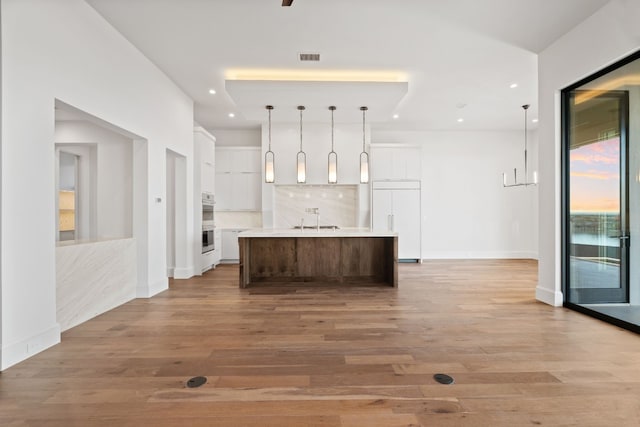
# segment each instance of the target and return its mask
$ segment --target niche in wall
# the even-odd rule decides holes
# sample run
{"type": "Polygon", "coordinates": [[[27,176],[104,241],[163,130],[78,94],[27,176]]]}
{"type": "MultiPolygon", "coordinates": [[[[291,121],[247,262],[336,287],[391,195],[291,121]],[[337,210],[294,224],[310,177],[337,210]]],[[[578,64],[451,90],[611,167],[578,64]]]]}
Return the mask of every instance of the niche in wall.
{"type": "Polygon", "coordinates": [[[133,236],[133,143],[132,139],[86,119],[82,114],[57,108],[55,127],[55,146],[58,183],[57,187],[59,240],[78,239],[125,238],[133,236]],[[69,210],[62,210],[64,201],[71,197],[74,202],[73,219],[74,225],[72,234],[66,229],[71,219],[69,210]],[[69,188],[70,175],[74,176],[73,188],[69,188]],[[73,195],[67,193],[73,189],[73,195]]]}
{"type": "Polygon", "coordinates": [[[78,156],[61,150],[57,152],[58,178],[58,210],[58,241],[75,240],[76,232],[76,222],[77,212],[76,208],[77,184],[77,172],[78,156]]]}

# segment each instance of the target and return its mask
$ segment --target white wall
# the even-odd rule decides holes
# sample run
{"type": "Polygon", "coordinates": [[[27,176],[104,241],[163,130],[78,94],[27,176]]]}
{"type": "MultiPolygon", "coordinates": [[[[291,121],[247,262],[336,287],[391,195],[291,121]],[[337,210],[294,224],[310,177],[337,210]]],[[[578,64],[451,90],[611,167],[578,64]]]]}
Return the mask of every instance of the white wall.
{"type": "MultiPolygon", "coordinates": [[[[508,172],[509,182],[513,182],[513,168],[518,167],[519,177],[522,177],[524,165],[524,131],[490,132],[486,131],[470,132],[417,132],[373,131],[372,143],[420,145],[422,160],[422,258],[537,258],[537,186],[502,188],[502,172],[508,172]]],[[[537,152],[536,135],[533,131],[528,139],[529,173],[537,169],[537,152]]]]}
{"type": "Polygon", "coordinates": [[[619,60],[640,48],[640,26],[637,21],[640,14],[640,3],[635,0],[613,0],[549,47],[539,55],[539,138],[540,142],[539,237],[539,275],[536,298],[544,302],[558,306],[564,302],[561,287],[560,168],[561,141],[560,132],[560,90],[619,60]]]}
{"type": "MultiPolygon", "coordinates": [[[[164,194],[166,189],[165,162],[167,147],[187,157],[188,188],[192,188],[193,102],[145,57],[82,0],[53,1],[47,0],[3,0],[1,4],[2,58],[2,176],[1,307],[2,349],[0,369],[6,368],[58,342],[61,330],[56,322],[55,271],[54,128],[54,103],[57,99],[139,136],[134,143],[133,162],[145,172],[134,177],[134,194],[142,195],[134,200],[134,226],[138,248],[138,296],[148,296],[167,288],[166,267],[164,194]]],[[[193,218],[192,192],[188,192],[187,218],[193,218]]],[[[188,239],[194,239],[191,219],[187,228],[188,239]]]]}

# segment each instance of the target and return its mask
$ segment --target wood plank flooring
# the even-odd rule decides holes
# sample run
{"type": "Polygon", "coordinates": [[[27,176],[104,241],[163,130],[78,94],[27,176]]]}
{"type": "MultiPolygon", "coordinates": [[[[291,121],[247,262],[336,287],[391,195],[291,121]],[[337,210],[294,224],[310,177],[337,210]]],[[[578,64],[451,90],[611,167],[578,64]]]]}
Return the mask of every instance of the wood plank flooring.
{"type": "Polygon", "coordinates": [[[569,310],[547,306],[534,300],[537,264],[527,260],[429,261],[421,265],[400,264],[399,287],[327,285],[261,286],[239,290],[237,266],[222,266],[196,279],[172,282],[169,290],[149,300],[138,299],[63,333],[62,343],[0,374],[0,425],[5,426],[338,426],[347,427],[446,426],[640,426],[640,336],[569,310]],[[186,380],[201,374],[209,379],[201,388],[186,388],[186,380]],[[434,373],[446,373],[456,378],[453,385],[440,385],[433,378],[434,373]]]}

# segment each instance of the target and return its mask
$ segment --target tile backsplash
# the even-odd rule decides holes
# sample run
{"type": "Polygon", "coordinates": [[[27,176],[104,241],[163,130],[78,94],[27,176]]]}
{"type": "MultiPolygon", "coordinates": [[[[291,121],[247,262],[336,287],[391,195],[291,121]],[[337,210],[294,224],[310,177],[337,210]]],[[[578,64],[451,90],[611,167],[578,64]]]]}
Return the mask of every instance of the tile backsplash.
{"type": "Polygon", "coordinates": [[[215,214],[215,219],[216,227],[221,228],[258,228],[262,227],[262,213],[259,211],[217,211],[215,214]]]}
{"type": "Polygon", "coordinates": [[[356,227],[358,222],[358,185],[280,185],[274,187],[274,202],[273,211],[275,228],[289,228],[301,224],[302,219],[305,225],[316,226],[316,215],[305,211],[309,208],[319,208],[319,225],[335,225],[343,228],[348,227],[356,227]]]}

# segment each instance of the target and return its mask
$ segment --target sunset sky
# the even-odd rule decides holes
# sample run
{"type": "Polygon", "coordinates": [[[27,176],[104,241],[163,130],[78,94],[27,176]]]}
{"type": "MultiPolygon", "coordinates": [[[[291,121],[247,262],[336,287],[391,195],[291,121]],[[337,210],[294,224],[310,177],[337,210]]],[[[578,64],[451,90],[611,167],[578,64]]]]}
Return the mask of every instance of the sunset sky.
{"type": "Polygon", "coordinates": [[[619,185],[619,172],[620,168],[619,151],[619,139],[617,138],[592,143],[570,151],[570,178],[571,182],[570,193],[570,211],[575,212],[615,212],[620,210],[619,185]]]}

